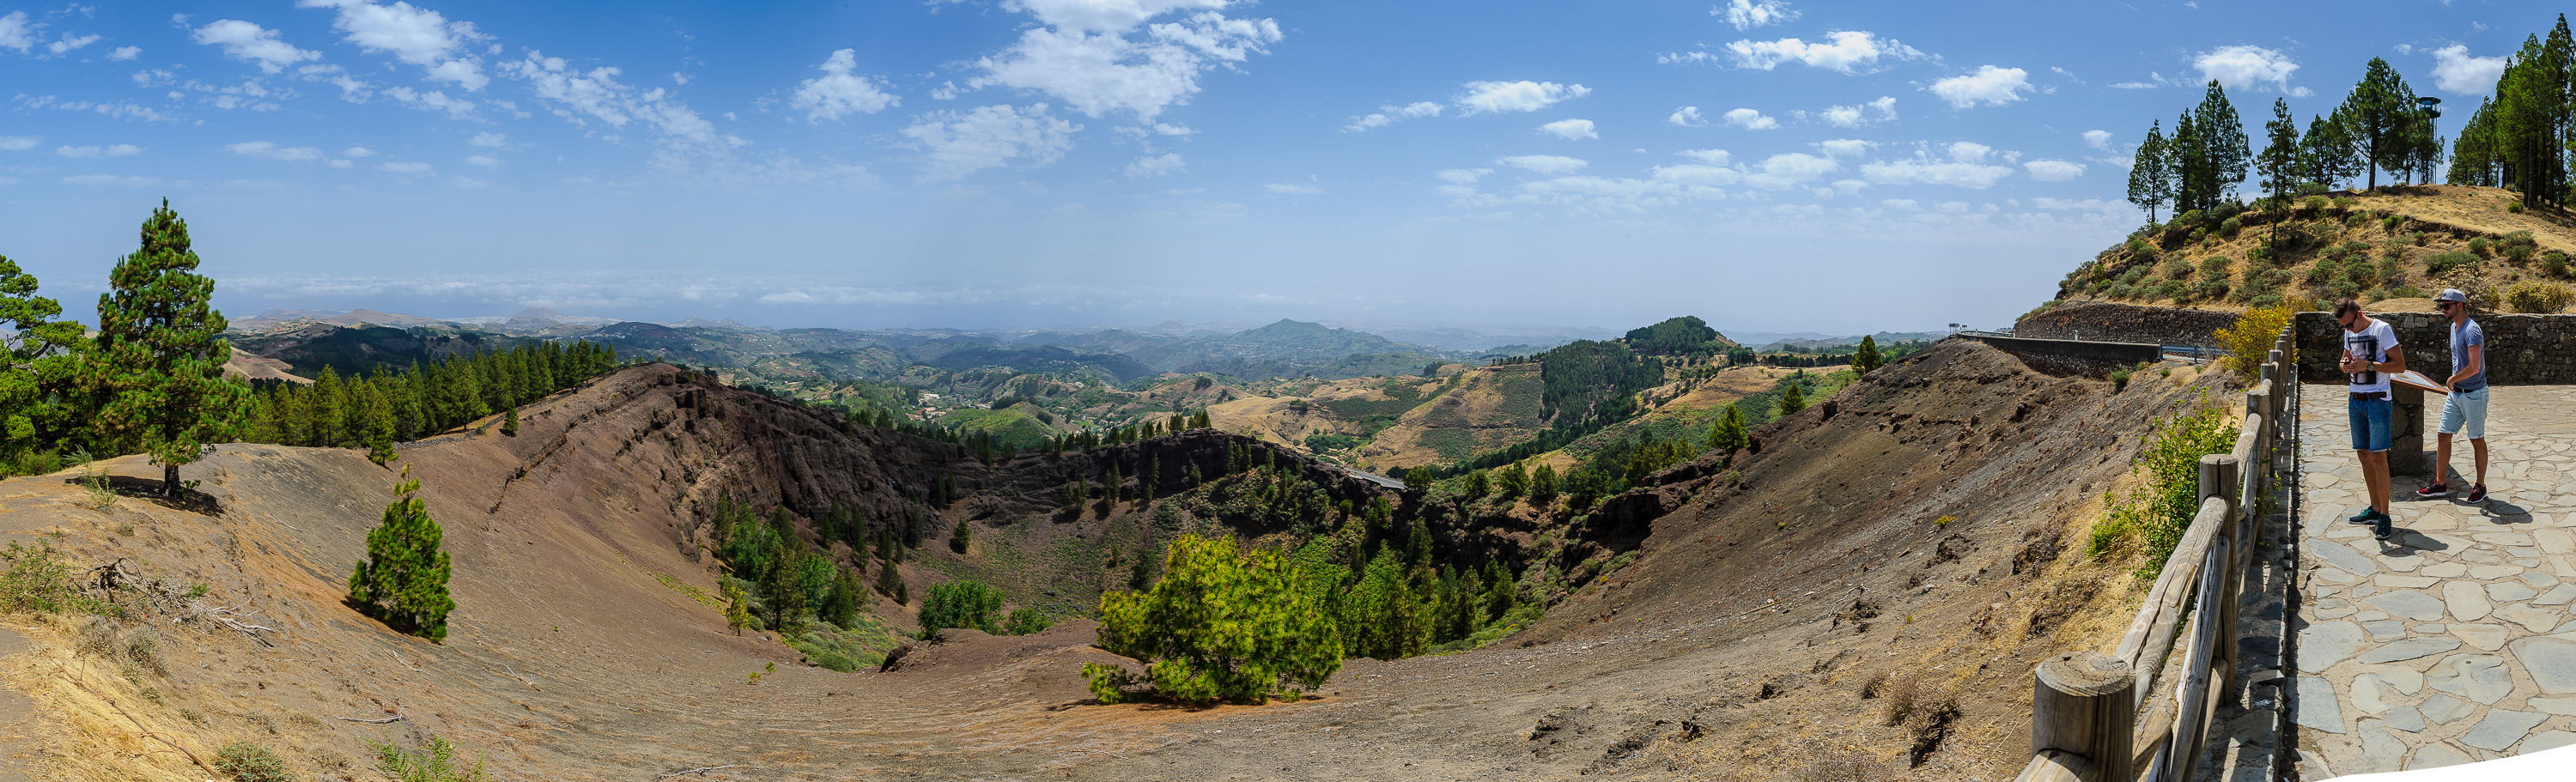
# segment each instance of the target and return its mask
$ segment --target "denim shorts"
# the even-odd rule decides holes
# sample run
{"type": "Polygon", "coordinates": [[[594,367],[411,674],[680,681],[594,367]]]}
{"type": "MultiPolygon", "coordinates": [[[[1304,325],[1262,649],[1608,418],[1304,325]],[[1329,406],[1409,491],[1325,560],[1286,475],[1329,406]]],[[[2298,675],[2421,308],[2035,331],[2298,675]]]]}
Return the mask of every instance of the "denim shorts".
{"type": "Polygon", "coordinates": [[[2393,402],[2386,398],[2372,400],[2352,399],[2348,405],[2348,414],[2353,433],[2354,450],[2366,452],[2382,452],[2390,450],[2392,438],[2391,420],[2393,411],[2393,402]]]}
{"type": "Polygon", "coordinates": [[[2480,388],[2474,391],[2449,393],[2443,407],[2439,433],[2446,435],[2458,434],[2465,426],[2468,440],[2483,440],[2491,388],[2480,388]]]}

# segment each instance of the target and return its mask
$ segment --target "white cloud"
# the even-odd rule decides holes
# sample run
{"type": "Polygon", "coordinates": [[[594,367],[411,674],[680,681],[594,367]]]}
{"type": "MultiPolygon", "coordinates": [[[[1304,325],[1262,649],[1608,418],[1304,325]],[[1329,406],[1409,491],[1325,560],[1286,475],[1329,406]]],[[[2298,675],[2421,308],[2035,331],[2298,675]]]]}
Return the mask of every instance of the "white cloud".
{"type": "Polygon", "coordinates": [[[1742,183],[1745,175],[1742,171],[1718,165],[1685,164],[1672,166],[1658,166],[1650,169],[1651,176],[1657,180],[1685,185],[1712,187],[1732,186],[1742,183]]]}
{"type": "Polygon", "coordinates": [[[69,158],[88,158],[133,156],[143,152],[143,148],[128,143],[104,146],[89,145],[85,146],[60,146],[54,152],[59,156],[69,158]]]}
{"type": "Polygon", "coordinates": [[[1484,176],[1492,173],[1492,169],[1483,168],[1473,169],[1452,169],[1436,172],[1435,176],[1454,185],[1472,185],[1484,176]]]}
{"type": "Polygon", "coordinates": [[[1465,91],[1452,101],[1461,108],[1463,115],[1506,112],[1532,112],[1563,101],[1582,97],[1589,94],[1590,88],[1580,84],[1561,85],[1554,82],[1508,81],[1476,81],[1462,85],[1465,91]]]}
{"type": "Polygon", "coordinates": [[[103,39],[101,35],[74,36],[66,34],[46,47],[50,54],[58,56],[84,47],[103,39]]]}
{"type": "Polygon", "coordinates": [[[2483,95],[2492,91],[2507,63],[2507,58],[2501,56],[2489,57],[2469,56],[2466,45],[2454,44],[2428,52],[2436,59],[2434,74],[2436,86],[2445,91],[2466,95],[2483,95]]]}
{"type": "Polygon", "coordinates": [[[1309,184],[1270,183],[1263,186],[1268,193],[1283,195],[1309,195],[1320,194],[1324,192],[1320,186],[1309,184]]]}
{"type": "Polygon", "coordinates": [[[496,168],[504,164],[500,159],[485,155],[474,155],[464,158],[464,162],[479,167],[496,168]]]}
{"type": "Polygon", "coordinates": [[[42,136],[0,136],[0,151],[22,151],[34,147],[42,140],[42,136]]]}
{"type": "Polygon", "coordinates": [[[1904,60],[1925,57],[1924,53],[1892,39],[1885,39],[1865,31],[1834,31],[1827,34],[1827,41],[1811,43],[1795,37],[1771,41],[1738,40],[1724,46],[1733,57],[1737,67],[1770,71],[1782,64],[1793,62],[1816,68],[1844,73],[1857,73],[1872,69],[1882,60],[1904,60]]]}
{"type": "Polygon", "coordinates": [[[300,49],[281,41],[278,31],[266,29],[247,21],[223,19],[193,31],[193,39],[200,44],[220,46],[226,55],[238,60],[255,64],[265,73],[279,73],[286,67],[300,62],[318,60],[321,56],[319,52],[300,49]]]}
{"type": "Polygon", "coordinates": [[[1757,110],[1750,108],[1737,108],[1724,113],[1723,118],[1728,124],[1749,130],[1764,130],[1777,128],[1778,124],[1776,118],[1763,115],[1757,110]]]}
{"type": "Polygon", "coordinates": [[[1874,142],[1855,139],[1830,139],[1816,143],[1817,147],[1829,156],[1837,158],[1853,157],[1864,153],[1875,146],[1874,142]]]}
{"type": "Polygon", "coordinates": [[[2214,80],[2231,89],[2243,89],[2267,82],[2280,91],[2296,96],[2304,94],[2304,89],[2293,90],[2286,82],[2300,66],[2282,53],[2266,48],[2247,45],[2231,45],[2214,49],[2195,58],[2194,66],[2201,71],[2204,79],[2214,80]]]}
{"type": "Polygon", "coordinates": [[[1709,13],[1714,16],[1723,16],[1731,26],[1740,31],[1794,20],[1800,17],[1800,12],[1787,7],[1786,3],[1775,0],[1730,0],[1726,5],[1711,8],[1709,13]]]}
{"type": "Polygon", "coordinates": [[[1677,109],[1667,118],[1667,122],[1674,125],[1686,127],[1704,127],[1709,123],[1702,115],[1698,107],[1694,106],[1682,106],[1677,109]]]}
{"type": "Polygon", "coordinates": [[[407,86],[396,86],[384,90],[384,94],[404,104],[425,110],[441,111],[450,117],[460,119],[475,116],[476,106],[470,101],[452,97],[439,90],[419,91],[407,86]]]}
{"type": "Polygon", "coordinates": [[[1428,101],[1420,101],[1400,106],[1382,106],[1379,112],[1353,117],[1350,123],[1343,127],[1343,132],[1360,132],[1388,125],[1401,120],[1438,116],[1445,108],[1440,104],[1428,101]]]}
{"type": "Polygon", "coordinates": [[[353,146],[345,149],[340,153],[342,157],[351,158],[363,158],[370,157],[378,153],[373,150],[362,146],[353,146]]]}
{"type": "Polygon", "coordinates": [[[586,71],[576,70],[563,58],[549,57],[531,49],[524,59],[504,64],[497,69],[505,75],[527,81],[538,98],[551,104],[552,113],[585,128],[594,121],[622,131],[628,123],[639,119],[659,133],[670,151],[723,154],[748,142],[717,130],[716,126],[661,87],[647,90],[619,82],[620,70],[613,67],[595,67],[586,71]]]}
{"type": "Polygon", "coordinates": [[[335,159],[327,162],[328,166],[335,169],[351,169],[354,165],[353,161],[342,159],[335,159]]]}
{"type": "Polygon", "coordinates": [[[434,169],[428,163],[404,161],[379,163],[376,167],[381,170],[393,173],[411,176],[434,175],[434,169]]]}
{"type": "Polygon", "coordinates": [[[855,49],[845,48],[833,52],[820,67],[826,75],[803,81],[790,100],[790,107],[807,110],[808,121],[837,120],[850,113],[873,113],[899,104],[899,99],[883,90],[869,77],[856,74],[855,49]]]}
{"type": "Polygon", "coordinates": [[[489,186],[488,182],[469,177],[459,176],[452,178],[451,183],[461,189],[478,189],[489,186]]]}
{"type": "Polygon", "coordinates": [[[1598,139],[1594,122],[1586,119],[1566,119],[1543,124],[1537,128],[1539,132],[1569,140],[1598,139]]]}
{"type": "Polygon", "coordinates": [[[137,58],[141,50],[139,46],[123,46],[112,50],[106,55],[106,59],[112,61],[129,61],[137,58]]]}
{"type": "Polygon", "coordinates": [[[1497,164],[1521,169],[1548,176],[1559,176],[1573,173],[1589,165],[1587,161],[1575,158],[1553,155],[1523,155],[1505,157],[1495,160],[1497,164]]]}
{"type": "Polygon", "coordinates": [[[507,138],[504,133],[488,132],[480,132],[466,142],[472,146],[490,148],[501,148],[507,145],[507,138]]]}
{"type": "Polygon", "coordinates": [[[2113,134],[2107,131],[2096,129],[2086,131],[2081,135],[2087,144],[2096,150],[2107,151],[2112,151],[2110,144],[2113,134]]]}
{"type": "Polygon", "coordinates": [[[1676,155],[1698,161],[1713,166],[1723,166],[1728,164],[1732,158],[1729,151],[1721,149],[1680,150],[1676,155]]]}
{"type": "Polygon", "coordinates": [[[979,170],[1003,166],[1017,159],[1039,166],[1053,163],[1072,147],[1071,135],[1082,127],[1051,116],[1049,104],[1037,103],[1023,109],[1008,105],[987,105],[968,111],[935,111],[916,116],[915,123],[900,132],[925,151],[923,179],[930,181],[958,179],[979,170]]]}
{"type": "Polygon", "coordinates": [[[1979,66],[1975,73],[1936,80],[1928,89],[1948,102],[1953,108],[1964,109],[1981,105],[1998,106],[2023,99],[2020,93],[2031,89],[2025,70],[2020,68],[2003,68],[1991,65],[1979,66]]]}
{"type": "Polygon", "coordinates": [[[321,150],[310,147],[283,147],[271,141],[250,141],[227,145],[223,148],[233,154],[238,155],[294,162],[308,162],[322,159],[324,155],[321,150]]]}
{"type": "Polygon", "coordinates": [[[1926,151],[1918,151],[1912,159],[1874,162],[1861,166],[1862,175],[1873,183],[1887,185],[1922,184],[1948,185],[1972,189],[1983,189],[1991,186],[2010,174],[2010,167],[1992,164],[1991,159],[1997,157],[1991,147],[1965,141],[1950,144],[1945,157],[1935,157],[1926,151]]]}
{"type": "Polygon", "coordinates": [[[1839,168],[1840,164],[1830,159],[1801,153],[1787,153],[1766,158],[1745,180],[1748,185],[1773,189],[1784,189],[1819,178],[1839,168]]]}
{"type": "Polygon", "coordinates": [[[1895,109],[1895,99],[1891,96],[1883,96],[1878,99],[1861,104],[1845,106],[1831,106],[1817,113],[1817,117],[1832,126],[1844,128],[1857,128],[1894,120],[1898,115],[1895,109]]]}
{"type": "Polygon", "coordinates": [[[1149,121],[1173,105],[1186,103],[1200,88],[1200,77],[1208,70],[1242,63],[1284,37],[1273,19],[1234,19],[1209,10],[1226,6],[1224,0],[1009,0],[1004,7],[1031,13],[1048,26],[1027,30],[1009,49],[974,62],[985,73],[967,82],[970,90],[996,85],[1045,93],[1064,102],[1067,108],[1094,117],[1119,110],[1149,121]],[[1195,9],[1199,11],[1167,22],[1145,23],[1167,12],[1195,9]]]}
{"type": "Polygon", "coordinates": [[[371,53],[391,53],[397,60],[424,68],[424,77],[430,81],[453,82],[467,92],[478,91],[490,81],[481,64],[468,47],[479,41],[490,40],[469,22],[450,21],[437,11],[416,7],[404,1],[380,6],[366,0],[299,0],[302,7],[335,7],[339,11],[333,27],[345,34],[345,40],[371,53]]]}
{"type": "Polygon", "coordinates": [[[2082,175],[2086,168],[2083,164],[2066,161],[2042,159],[2025,162],[2023,166],[2033,180],[2047,182],[2070,181],[2082,175]]]}
{"type": "Polygon", "coordinates": [[[22,53],[28,52],[36,43],[35,31],[42,27],[42,23],[31,23],[25,11],[14,11],[6,15],[0,15],[0,48],[14,49],[22,53]]]}
{"type": "Polygon", "coordinates": [[[1143,178],[1158,177],[1186,169],[1186,163],[1178,153],[1167,153],[1157,156],[1141,157],[1125,167],[1124,171],[1127,176],[1133,178],[1143,178]]]}

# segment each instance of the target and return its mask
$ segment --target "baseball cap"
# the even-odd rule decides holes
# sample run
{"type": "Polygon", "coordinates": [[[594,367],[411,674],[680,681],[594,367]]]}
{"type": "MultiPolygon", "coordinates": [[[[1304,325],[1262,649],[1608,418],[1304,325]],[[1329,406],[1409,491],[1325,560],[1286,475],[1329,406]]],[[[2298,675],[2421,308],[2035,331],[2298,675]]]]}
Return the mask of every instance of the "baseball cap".
{"type": "Polygon", "coordinates": [[[2445,289],[2433,298],[2435,302],[2467,302],[2467,297],[2464,292],[2458,289],[2445,289]]]}

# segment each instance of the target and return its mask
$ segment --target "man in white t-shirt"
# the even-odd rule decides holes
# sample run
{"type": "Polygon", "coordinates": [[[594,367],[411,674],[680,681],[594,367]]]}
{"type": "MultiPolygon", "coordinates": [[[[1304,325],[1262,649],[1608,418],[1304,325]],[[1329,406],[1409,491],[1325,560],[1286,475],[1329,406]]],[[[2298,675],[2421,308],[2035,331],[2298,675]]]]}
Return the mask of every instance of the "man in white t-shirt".
{"type": "Polygon", "coordinates": [[[2333,314],[2342,332],[2342,353],[2338,368],[2348,375],[2348,417],[2353,430],[2354,447],[2363,472],[2370,504],[2363,512],[2347,519],[2353,524],[2372,524],[2375,539],[2388,540],[2393,534],[2393,518],[2389,515],[2391,483],[2387,452],[2391,448],[2393,408],[2388,374],[2408,371],[2392,326],[2367,316],[2356,301],[2347,299],[2337,304],[2333,314]]]}

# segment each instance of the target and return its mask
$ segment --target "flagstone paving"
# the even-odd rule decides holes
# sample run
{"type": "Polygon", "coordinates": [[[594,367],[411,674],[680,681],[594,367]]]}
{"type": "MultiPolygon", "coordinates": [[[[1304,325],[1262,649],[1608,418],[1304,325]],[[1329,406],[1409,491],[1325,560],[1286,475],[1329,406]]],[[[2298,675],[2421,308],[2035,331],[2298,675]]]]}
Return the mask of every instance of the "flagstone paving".
{"type": "MultiPolygon", "coordinates": [[[[2453,765],[2576,744],[2576,483],[2576,386],[2494,387],[2487,429],[2490,447],[2489,496],[2484,503],[2412,497],[2428,475],[2396,475],[2392,508],[2399,536],[2376,542],[2367,527],[2344,522],[2367,504],[2350,440],[2341,386],[2302,385],[2299,424],[2301,470],[2299,596],[2289,693],[2292,722],[2298,726],[2299,770],[2304,779],[2453,765]]],[[[2458,440],[2451,467],[2455,472],[2473,469],[2467,441],[2458,440]]],[[[2437,420],[2441,396],[2428,395],[2426,418],[2437,420]]],[[[2429,424],[2425,443],[2428,462],[2434,443],[2429,424]]]]}

